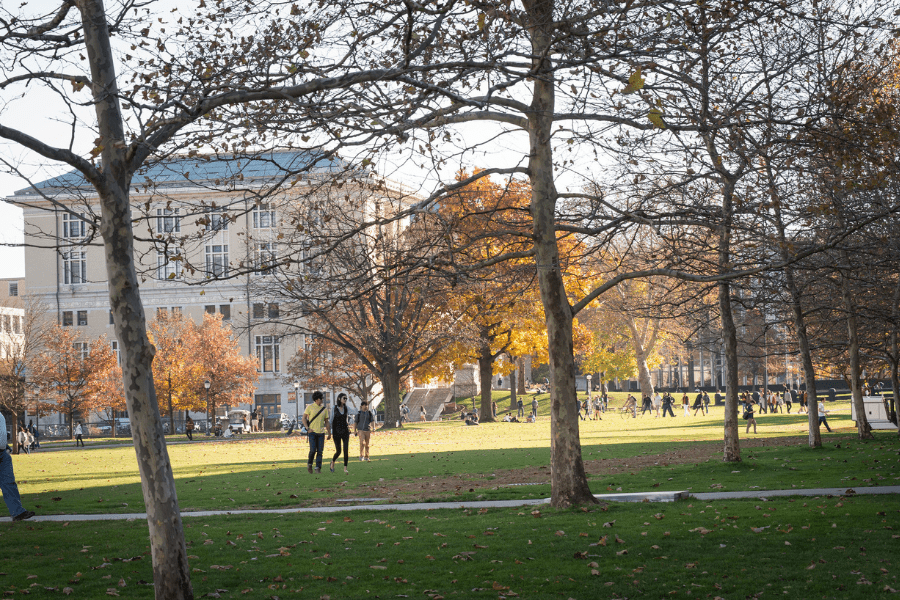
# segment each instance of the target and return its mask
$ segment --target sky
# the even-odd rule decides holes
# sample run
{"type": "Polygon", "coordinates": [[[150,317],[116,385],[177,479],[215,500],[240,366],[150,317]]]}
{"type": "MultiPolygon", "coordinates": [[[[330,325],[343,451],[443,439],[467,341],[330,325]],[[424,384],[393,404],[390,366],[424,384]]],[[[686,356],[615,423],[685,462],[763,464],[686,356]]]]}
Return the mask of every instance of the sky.
{"type": "MultiPolygon", "coordinates": [[[[20,278],[25,276],[24,257],[24,248],[20,245],[24,242],[22,210],[3,201],[0,205],[0,244],[0,278],[20,278]],[[10,248],[9,244],[18,245],[10,248]]],[[[4,198],[12,194],[15,190],[24,187],[21,182],[10,176],[0,174],[0,198],[4,198]]]]}

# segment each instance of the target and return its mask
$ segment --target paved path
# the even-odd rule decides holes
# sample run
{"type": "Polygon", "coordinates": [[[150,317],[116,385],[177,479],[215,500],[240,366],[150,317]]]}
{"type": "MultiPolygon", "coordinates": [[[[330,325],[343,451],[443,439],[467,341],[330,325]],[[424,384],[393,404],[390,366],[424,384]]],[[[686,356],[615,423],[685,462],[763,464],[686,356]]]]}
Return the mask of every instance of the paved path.
{"type": "MultiPolygon", "coordinates": [[[[750,498],[763,498],[779,496],[830,496],[900,494],[900,486],[880,486],[855,488],[825,488],[734,492],[692,493],[685,491],[667,491],[640,493],[603,494],[594,496],[601,502],[669,502],[692,498],[705,501],[750,498]]],[[[409,504],[360,504],[344,506],[247,510],[182,512],[182,518],[209,517],[225,515],[254,515],[308,513],[325,513],[360,510],[385,510],[407,511],[449,509],[509,508],[535,506],[549,503],[549,498],[541,499],[502,500],[492,501],[415,503],[409,504]]],[[[146,513],[119,513],[121,514],[41,515],[35,517],[30,521],[53,522],[129,520],[146,520],[146,513]]],[[[0,522],[12,520],[6,516],[0,522]]]]}

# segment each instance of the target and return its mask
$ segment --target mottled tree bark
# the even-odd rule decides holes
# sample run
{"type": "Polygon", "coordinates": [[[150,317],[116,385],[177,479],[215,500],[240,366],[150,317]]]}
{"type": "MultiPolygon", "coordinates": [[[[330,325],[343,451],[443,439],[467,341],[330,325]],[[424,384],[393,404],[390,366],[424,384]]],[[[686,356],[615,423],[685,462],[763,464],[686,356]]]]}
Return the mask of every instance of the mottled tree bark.
{"type": "MultiPolygon", "coordinates": [[[[726,380],[724,418],[724,450],[723,461],[728,462],[741,461],[738,427],[738,367],[737,340],[730,295],[730,284],[726,279],[718,283],[718,298],[725,349],[726,371],[726,380]]],[[[722,197],[722,224],[718,246],[718,257],[719,267],[723,273],[731,270],[731,238],[732,232],[734,183],[729,181],[724,185],[722,197]]]]}
{"type": "Polygon", "coordinates": [[[534,248],[541,300],[545,311],[548,339],[551,391],[551,506],[564,507],[576,504],[597,502],[589,488],[584,468],[579,437],[579,420],[576,408],[575,367],[573,351],[573,312],[567,296],[559,262],[559,253],[556,236],[556,204],[558,199],[554,176],[551,143],[551,130],[556,86],[552,65],[549,57],[554,28],[552,0],[525,0],[523,4],[529,18],[528,27],[532,43],[533,95],[527,116],[530,149],[528,166],[532,192],[530,208],[533,221],[534,248]]]}
{"type": "Polygon", "coordinates": [[[111,309],[113,313],[116,337],[121,344],[123,379],[147,516],[156,597],[174,600],[193,598],[181,519],[173,473],[167,452],[151,370],[154,348],[149,342],[133,257],[133,233],[129,189],[132,173],[126,153],[127,146],[117,93],[114,59],[102,0],[77,0],[84,28],[85,47],[91,68],[92,92],[100,136],[98,142],[101,170],[91,182],[98,191],[101,207],[101,233],[104,243],[111,309]]]}

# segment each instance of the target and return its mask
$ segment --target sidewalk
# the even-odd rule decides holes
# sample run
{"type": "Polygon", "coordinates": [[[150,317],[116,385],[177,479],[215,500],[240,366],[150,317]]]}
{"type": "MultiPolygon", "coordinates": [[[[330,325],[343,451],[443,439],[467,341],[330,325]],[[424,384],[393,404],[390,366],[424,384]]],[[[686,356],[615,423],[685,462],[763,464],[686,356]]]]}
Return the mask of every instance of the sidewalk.
{"type": "MultiPolygon", "coordinates": [[[[694,499],[703,501],[794,496],[840,496],[900,494],[900,486],[881,486],[854,488],[824,488],[701,493],[692,494],[686,491],[668,491],[641,493],[604,494],[594,496],[601,502],[672,502],[678,500],[694,499]]],[[[512,508],[549,504],[549,498],[535,499],[463,502],[444,502],[401,504],[357,504],[345,506],[247,510],[182,512],[182,518],[209,517],[228,515],[249,515],[315,513],[327,513],[364,510],[397,511],[409,511],[451,509],[512,508]]],[[[130,520],[146,520],[146,513],[123,513],[117,514],[67,515],[37,515],[29,521],[52,522],[130,520]]],[[[11,518],[1,518],[0,522],[10,522],[11,518]]],[[[373,501],[384,500],[381,498],[367,499],[373,501]]]]}

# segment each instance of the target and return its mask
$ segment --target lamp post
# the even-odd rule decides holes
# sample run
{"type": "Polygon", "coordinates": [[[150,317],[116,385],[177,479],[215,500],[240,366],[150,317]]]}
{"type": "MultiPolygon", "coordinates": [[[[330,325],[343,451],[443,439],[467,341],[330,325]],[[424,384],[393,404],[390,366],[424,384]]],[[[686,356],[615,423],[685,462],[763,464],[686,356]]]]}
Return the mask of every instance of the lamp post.
{"type": "Polygon", "coordinates": [[[299,426],[299,403],[300,405],[299,396],[299,389],[300,385],[298,381],[295,381],[293,385],[295,390],[295,423],[298,428],[299,426]]]}
{"type": "Polygon", "coordinates": [[[591,374],[586,374],[587,393],[589,405],[590,407],[591,397],[591,382],[592,378],[591,374]]]}
{"type": "Polygon", "coordinates": [[[209,391],[212,383],[208,380],[204,380],[204,385],[206,392],[206,400],[207,408],[206,406],[207,420],[206,434],[207,436],[211,435],[210,416],[210,412],[209,391]]]}

